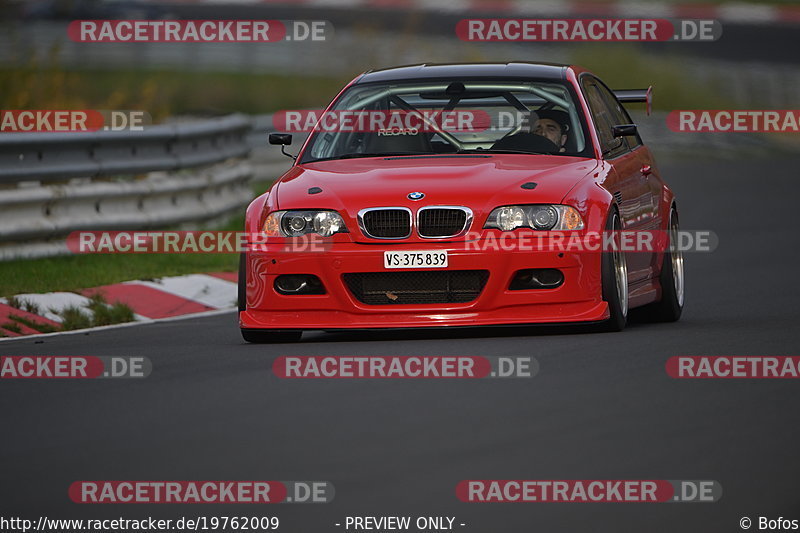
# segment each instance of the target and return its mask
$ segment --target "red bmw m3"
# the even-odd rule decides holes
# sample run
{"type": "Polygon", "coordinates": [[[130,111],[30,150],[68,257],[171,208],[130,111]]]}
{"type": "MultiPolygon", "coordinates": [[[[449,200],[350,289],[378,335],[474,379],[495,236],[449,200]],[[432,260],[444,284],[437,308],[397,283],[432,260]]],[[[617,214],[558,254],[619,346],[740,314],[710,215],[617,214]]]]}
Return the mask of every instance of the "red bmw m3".
{"type": "MultiPolygon", "coordinates": [[[[591,73],[577,66],[523,63],[494,64],[417,65],[368,72],[354,79],[331,103],[295,158],[295,165],[247,208],[246,233],[256,237],[241,258],[239,278],[239,326],[246,342],[284,342],[298,340],[304,330],[592,323],[609,332],[624,329],[630,308],[640,307],[655,320],[672,321],[679,319],[685,294],[682,253],[669,247],[629,250],[621,246],[564,246],[564,242],[588,243],[587,235],[616,235],[626,232],[675,232],[679,228],[676,201],[622,103],[649,102],[650,90],[613,91],[591,73]]],[[[290,145],[291,134],[271,133],[270,144],[290,145]]]]}

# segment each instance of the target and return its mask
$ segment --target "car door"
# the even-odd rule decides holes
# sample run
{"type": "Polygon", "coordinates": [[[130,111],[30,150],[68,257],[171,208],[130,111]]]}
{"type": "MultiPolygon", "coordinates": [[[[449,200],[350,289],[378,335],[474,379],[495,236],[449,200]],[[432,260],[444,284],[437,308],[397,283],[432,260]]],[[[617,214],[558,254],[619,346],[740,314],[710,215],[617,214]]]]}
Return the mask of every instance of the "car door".
{"type": "MultiPolygon", "coordinates": [[[[640,201],[636,207],[638,221],[634,229],[641,231],[656,231],[662,228],[661,197],[664,186],[651,153],[645,145],[638,133],[634,136],[624,137],[636,161],[636,165],[639,169],[637,176],[644,190],[640,201]]],[[[640,271],[642,275],[638,278],[650,278],[660,270],[658,252],[639,252],[636,259],[641,259],[640,271]]],[[[602,91],[611,107],[615,117],[623,124],[632,124],[633,122],[630,116],[613,93],[601,83],[602,91]]]]}
{"type": "MultiPolygon", "coordinates": [[[[635,156],[637,162],[640,166],[638,176],[643,183],[646,197],[638,208],[637,216],[641,222],[638,229],[651,229],[655,230],[660,228],[660,198],[663,187],[663,183],[658,175],[652,155],[645,145],[638,133],[634,136],[629,136],[624,138],[630,150],[631,155],[635,156]]],[[[611,110],[614,121],[618,124],[632,124],[633,122],[630,116],[613,93],[600,82],[600,90],[611,110]]]]}
{"type": "MultiPolygon", "coordinates": [[[[631,231],[654,229],[653,224],[657,222],[658,201],[653,198],[654,191],[649,182],[652,167],[649,155],[638,137],[613,137],[612,126],[631,123],[629,117],[610,90],[592,76],[586,75],[581,78],[581,85],[590,108],[603,153],[603,157],[612,167],[613,179],[603,185],[614,195],[618,205],[624,229],[631,231]]],[[[654,254],[641,252],[626,254],[629,281],[630,285],[649,278],[653,275],[654,254]]]]}

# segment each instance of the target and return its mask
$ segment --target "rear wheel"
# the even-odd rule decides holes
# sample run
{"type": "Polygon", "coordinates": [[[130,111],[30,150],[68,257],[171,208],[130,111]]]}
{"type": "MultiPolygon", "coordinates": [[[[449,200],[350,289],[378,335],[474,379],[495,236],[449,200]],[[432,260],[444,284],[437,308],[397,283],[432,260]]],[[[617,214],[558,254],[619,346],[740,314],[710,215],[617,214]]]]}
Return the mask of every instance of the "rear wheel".
{"type": "MultiPolygon", "coordinates": [[[[302,330],[283,330],[261,329],[249,329],[241,328],[241,335],[246,342],[253,343],[284,343],[295,342],[301,339],[302,334],[302,330]]],[[[246,286],[247,282],[246,273],[246,256],[243,252],[240,256],[238,282],[238,310],[241,312],[246,310],[246,286]]]]}
{"type": "Polygon", "coordinates": [[[681,316],[684,304],[685,286],[683,253],[678,249],[673,249],[673,243],[677,243],[677,234],[679,227],[677,211],[673,208],[670,213],[669,234],[669,245],[664,253],[661,271],[659,278],[662,291],[661,301],[643,307],[641,311],[645,318],[652,321],[669,322],[677,321],[681,316]]]}
{"type": "Polygon", "coordinates": [[[619,233],[622,229],[622,224],[616,209],[610,212],[606,225],[606,231],[612,231],[614,235],[614,249],[602,253],[602,297],[608,304],[610,316],[599,328],[603,331],[614,332],[624,330],[627,320],[629,296],[628,291],[628,273],[625,253],[620,246],[619,233]]]}

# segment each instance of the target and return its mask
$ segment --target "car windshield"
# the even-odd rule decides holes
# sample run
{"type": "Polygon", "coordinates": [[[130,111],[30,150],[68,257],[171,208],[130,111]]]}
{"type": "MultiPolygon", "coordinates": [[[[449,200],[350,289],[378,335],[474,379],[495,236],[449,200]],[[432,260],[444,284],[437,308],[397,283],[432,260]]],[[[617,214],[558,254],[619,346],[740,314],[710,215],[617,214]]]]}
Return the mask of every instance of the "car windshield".
{"type": "Polygon", "coordinates": [[[591,156],[584,122],[573,92],[567,85],[552,81],[426,80],[414,82],[361,84],[350,87],[318,122],[300,162],[364,157],[444,154],[505,153],[591,156]]]}

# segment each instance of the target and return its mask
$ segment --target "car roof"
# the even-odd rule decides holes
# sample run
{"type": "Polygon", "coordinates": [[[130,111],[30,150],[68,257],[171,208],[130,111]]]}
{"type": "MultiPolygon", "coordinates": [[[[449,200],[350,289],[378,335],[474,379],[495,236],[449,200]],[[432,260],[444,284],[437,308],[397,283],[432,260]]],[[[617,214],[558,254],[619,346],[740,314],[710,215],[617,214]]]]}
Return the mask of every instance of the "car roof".
{"type": "Polygon", "coordinates": [[[420,64],[367,71],[355,84],[378,82],[444,78],[495,78],[554,80],[559,81],[565,79],[565,72],[570,65],[549,63],[511,62],[509,63],[478,63],[456,64],[420,64]]]}

